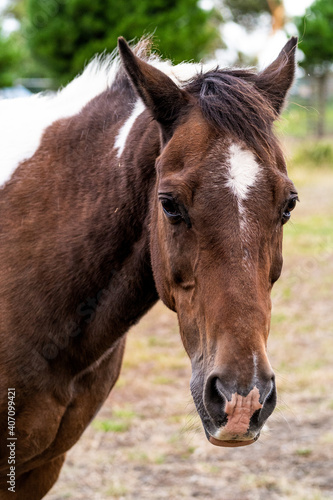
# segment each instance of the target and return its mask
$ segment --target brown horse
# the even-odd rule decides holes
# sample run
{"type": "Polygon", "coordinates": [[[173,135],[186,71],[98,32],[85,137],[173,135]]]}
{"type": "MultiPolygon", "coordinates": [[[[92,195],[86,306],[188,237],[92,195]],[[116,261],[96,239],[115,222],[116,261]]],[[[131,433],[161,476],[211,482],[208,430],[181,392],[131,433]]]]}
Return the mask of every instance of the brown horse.
{"type": "Polygon", "coordinates": [[[0,112],[8,138],[1,145],[3,186],[0,193],[0,292],[1,302],[0,347],[1,412],[0,497],[35,500],[42,498],[56,481],[68,449],[72,447],[106,399],[120,372],[126,332],[159,298],[178,315],[181,337],[192,364],[191,392],[209,442],[221,446],[242,446],[256,441],[265,422],[277,403],[274,375],[266,354],[271,309],[270,292],[282,269],[282,229],[296,203],[297,192],[288,177],[283,156],[273,132],[273,122],[278,116],[294,77],[296,38],[290,40],[269,68],[258,74],[249,70],[200,70],[195,65],[174,66],[145,55],[145,41],[132,51],[123,39],[119,40],[120,59],[95,62],[56,97],[39,97],[1,105],[0,112]],[[15,118],[16,148],[11,145],[9,117],[15,118]],[[23,112],[14,114],[16,104],[23,112]]]}

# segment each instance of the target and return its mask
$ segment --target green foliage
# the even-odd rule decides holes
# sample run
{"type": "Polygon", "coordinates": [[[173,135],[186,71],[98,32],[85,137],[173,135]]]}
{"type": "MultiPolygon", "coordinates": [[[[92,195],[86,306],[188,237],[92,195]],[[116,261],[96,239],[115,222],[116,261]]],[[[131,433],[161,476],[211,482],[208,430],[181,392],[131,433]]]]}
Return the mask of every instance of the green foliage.
{"type": "Polygon", "coordinates": [[[20,22],[24,19],[26,15],[27,5],[27,0],[10,0],[10,2],[9,2],[4,10],[4,15],[10,16],[14,18],[18,21],[20,22]]]}
{"type": "Polygon", "coordinates": [[[0,87],[12,86],[17,79],[44,76],[45,70],[32,56],[28,46],[26,37],[22,30],[19,29],[6,36],[2,33],[1,26],[2,22],[7,18],[14,18],[21,24],[26,17],[27,0],[11,0],[3,11],[0,20],[0,87]]]}
{"type": "Polygon", "coordinates": [[[316,0],[306,11],[304,16],[296,19],[296,23],[300,36],[299,48],[304,52],[304,58],[300,65],[317,77],[318,111],[317,136],[321,137],[325,135],[325,118],[327,102],[327,77],[331,70],[333,63],[333,2],[325,0],[316,0]]]}
{"type": "Polygon", "coordinates": [[[333,2],[325,0],[316,0],[306,11],[304,16],[296,19],[296,24],[300,37],[299,48],[303,51],[305,58],[300,63],[304,68],[315,71],[318,75],[326,72],[329,67],[333,64],[333,2]]]}
{"type": "Polygon", "coordinates": [[[24,27],[28,42],[34,56],[49,68],[50,73],[63,84],[82,70],[84,66],[96,53],[109,52],[115,48],[118,36],[122,35],[128,40],[139,39],[145,34],[154,33],[159,49],[164,56],[173,58],[176,63],[186,59],[199,59],[208,54],[220,44],[217,13],[203,10],[198,5],[198,0],[129,0],[125,1],[113,0],[102,1],[80,0],[28,0],[28,21],[24,27]]]}
{"type": "Polygon", "coordinates": [[[20,47],[15,42],[15,33],[7,37],[4,36],[0,29],[0,87],[6,87],[12,85],[15,78],[15,70],[21,58],[21,54],[20,47]]]}

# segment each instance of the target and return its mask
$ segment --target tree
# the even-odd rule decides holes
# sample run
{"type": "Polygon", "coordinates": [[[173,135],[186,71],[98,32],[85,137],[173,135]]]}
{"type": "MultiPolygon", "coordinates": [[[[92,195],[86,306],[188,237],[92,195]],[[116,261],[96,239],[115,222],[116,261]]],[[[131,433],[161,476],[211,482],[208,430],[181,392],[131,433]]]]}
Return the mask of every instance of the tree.
{"type": "Polygon", "coordinates": [[[193,59],[197,60],[210,53],[220,44],[220,38],[216,12],[203,10],[198,5],[198,0],[94,0],[28,0],[28,21],[24,26],[29,45],[34,56],[46,66],[59,83],[64,83],[81,71],[86,63],[97,53],[114,50],[118,36],[122,35],[128,40],[141,38],[143,34],[155,33],[159,49],[164,56],[171,57],[176,63],[186,59],[193,59]]]}
{"type": "Polygon", "coordinates": [[[248,31],[256,28],[262,14],[267,12],[271,17],[271,21],[272,31],[275,32],[284,27],[285,19],[285,12],[283,0],[224,0],[224,4],[229,8],[234,21],[244,26],[248,31]]]}
{"type": "Polygon", "coordinates": [[[315,77],[317,81],[318,97],[318,114],[317,134],[320,138],[325,132],[325,111],[327,100],[327,80],[333,66],[333,2],[325,0],[316,0],[306,11],[304,16],[296,19],[296,23],[300,37],[299,47],[304,54],[304,59],[300,63],[305,69],[315,77]]]}
{"type": "Polygon", "coordinates": [[[21,54],[20,49],[16,43],[14,43],[15,35],[13,34],[5,37],[0,27],[0,87],[8,87],[12,85],[14,81],[15,77],[15,71],[19,62],[21,59],[21,54]]]}
{"type": "Polygon", "coordinates": [[[17,79],[27,77],[39,77],[44,71],[33,58],[28,47],[26,38],[21,29],[17,29],[5,35],[1,29],[1,25],[8,19],[16,19],[21,26],[23,20],[26,16],[26,10],[27,0],[11,0],[3,11],[0,17],[0,87],[12,86],[17,79]]]}

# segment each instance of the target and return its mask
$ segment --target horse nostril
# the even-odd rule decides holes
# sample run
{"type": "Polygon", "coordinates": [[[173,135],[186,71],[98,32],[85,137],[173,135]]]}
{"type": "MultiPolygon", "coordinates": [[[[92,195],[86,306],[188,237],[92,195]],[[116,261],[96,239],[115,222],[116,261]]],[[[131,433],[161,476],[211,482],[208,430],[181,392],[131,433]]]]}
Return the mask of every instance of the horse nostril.
{"type": "Polygon", "coordinates": [[[205,405],[208,413],[214,423],[217,427],[221,427],[226,424],[227,420],[227,416],[224,411],[226,405],[227,399],[223,392],[222,384],[219,378],[215,376],[208,379],[206,386],[205,393],[205,405]]]}
{"type": "Polygon", "coordinates": [[[277,399],[277,394],[275,382],[275,377],[273,376],[270,381],[270,385],[267,385],[266,391],[262,394],[262,402],[263,406],[258,415],[259,419],[262,425],[266,419],[270,416],[274,409],[276,405],[277,399]]]}
{"type": "Polygon", "coordinates": [[[218,377],[216,377],[212,379],[211,384],[211,397],[215,404],[220,404],[220,409],[223,409],[225,402],[226,399],[223,392],[222,385],[222,384],[218,377]]]}
{"type": "Polygon", "coordinates": [[[276,393],[275,376],[272,376],[264,391],[262,391],[261,397],[263,405],[263,406],[268,405],[276,404],[276,393]]]}
{"type": "Polygon", "coordinates": [[[270,391],[268,395],[266,396],[265,403],[275,406],[277,401],[277,394],[275,381],[275,377],[272,377],[272,386],[270,391]]]}

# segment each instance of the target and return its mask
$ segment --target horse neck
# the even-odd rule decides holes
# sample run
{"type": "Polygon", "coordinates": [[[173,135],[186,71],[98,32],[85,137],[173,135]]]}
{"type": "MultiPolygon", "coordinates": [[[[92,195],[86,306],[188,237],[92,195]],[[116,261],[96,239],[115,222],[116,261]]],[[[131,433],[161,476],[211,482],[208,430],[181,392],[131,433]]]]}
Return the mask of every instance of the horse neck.
{"type": "Polygon", "coordinates": [[[8,242],[12,263],[16,265],[15,288],[12,310],[20,313],[20,320],[16,322],[15,330],[19,339],[22,331],[40,346],[45,342],[54,344],[57,354],[51,362],[70,366],[74,374],[93,363],[145,313],[158,298],[151,269],[149,246],[149,206],[155,183],[155,159],[159,151],[159,137],[156,125],[147,120],[132,127],[131,139],[120,157],[114,147],[115,139],[123,121],[118,122],[119,110],[110,111],[113,102],[117,102],[117,96],[110,96],[110,91],[95,99],[75,117],[58,121],[48,128],[34,157],[21,165],[6,188],[12,205],[9,212],[11,232],[8,242]],[[23,232],[28,228],[22,223],[29,218],[30,243],[34,247],[26,253],[22,245],[23,232]],[[24,269],[30,267],[30,283],[23,283],[24,269]],[[22,198],[27,201],[24,208],[21,203],[22,198]],[[29,287],[29,302],[25,299],[29,287]]]}

